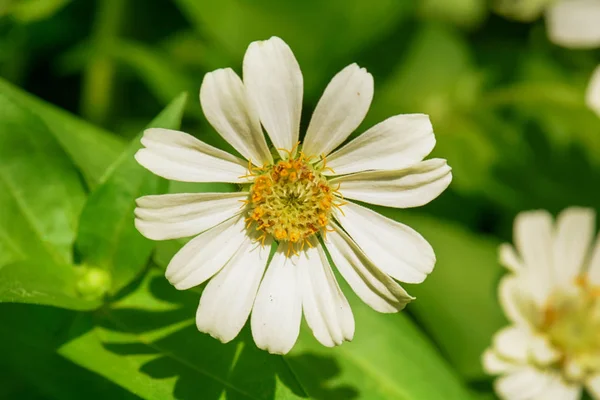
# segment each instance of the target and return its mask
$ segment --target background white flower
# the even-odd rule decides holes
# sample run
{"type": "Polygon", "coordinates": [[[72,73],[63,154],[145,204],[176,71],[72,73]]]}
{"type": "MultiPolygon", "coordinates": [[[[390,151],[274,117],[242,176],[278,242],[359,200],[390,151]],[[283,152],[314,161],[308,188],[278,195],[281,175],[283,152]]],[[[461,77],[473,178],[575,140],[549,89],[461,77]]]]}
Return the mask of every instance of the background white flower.
{"type": "Polygon", "coordinates": [[[507,243],[500,247],[500,262],[512,272],[501,280],[499,291],[500,302],[511,325],[496,334],[491,348],[486,351],[483,357],[484,367],[488,373],[504,375],[496,381],[495,389],[502,399],[554,399],[567,400],[580,398],[583,388],[587,388],[594,399],[600,399],[600,240],[594,244],[595,214],[592,209],[570,208],[562,212],[554,224],[550,214],[544,211],[522,212],[515,221],[514,234],[516,249],[507,243]]]}
{"type": "Polygon", "coordinates": [[[431,246],[416,231],[347,199],[398,208],[421,206],[438,196],[451,182],[451,171],[444,159],[421,160],[433,150],[435,140],[428,116],[419,114],[394,116],[376,125],[336,151],[365,118],[373,96],[373,76],[353,63],[334,76],[316,107],[302,145],[298,145],[304,79],[291,49],[277,36],[267,41],[250,43],[243,61],[244,82],[230,69],[220,69],[205,75],[199,96],[206,119],[248,162],[208,145],[185,133],[161,129],[148,129],[141,140],[145,147],[135,155],[139,163],[154,173],[168,179],[190,182],[229,182],[241,184],[239,193],[176,194],[141,197],[136,204],[136,228],[147,237],[158,241],[197,235],[176,254],[167,268],[166,276],[177,289],[188,289],[212,278],[203,292],[196,318],[198,329],[228,343],[240,332],[252,310],[251,324],[254,340],[259,347],[274,353],[287,353],[297,340],[302,313],[317,339],[325,346],[338,345],[354,336],[353,314],[332,272],[326,251],[351,287],[363,301],[379,312],[397,312],[413,299],[395,280],[412,283],[421,283],[434,267],[435,257],[431,246]],[[271,153],[261,127],[265,129],[275,150],[271,153]]]}

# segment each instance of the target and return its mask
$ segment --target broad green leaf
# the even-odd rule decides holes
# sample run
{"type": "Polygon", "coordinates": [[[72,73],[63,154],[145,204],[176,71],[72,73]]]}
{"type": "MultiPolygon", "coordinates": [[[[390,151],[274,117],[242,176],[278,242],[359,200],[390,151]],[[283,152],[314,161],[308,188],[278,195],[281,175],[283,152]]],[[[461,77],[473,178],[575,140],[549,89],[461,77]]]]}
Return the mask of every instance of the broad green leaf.
{"type": "Polygon", "coordinates": [[[499,306],[496,294],[498,281],[504,271],[498,262],[497,251],[499,243],[495,240],[475,235],[462,227],[425,216],[388,209],[378,208],[381,213],[408,225],[423,235],[433,247],[437,260],[434,271],[423,284],[406,286],[406,290],[418,298],[407,307],[461,374],[470,380],[482,379],[486,377],[482,369],[480,360],[482,352],[490,345],[493,334],[507,323],[499,306]]]}
{"type": "Polygon", "coordinates": [[[3,263],[31,258],[35,258],[68,263],[71,259],[71,246],[74,240],[76,225],[85,197],[84,189],[76,170],[67,156],[59,146],[43,121],[6,95],[0,93],[0,247],[0,259],[3,263]]]}
{"type": "MultiPolygon", "coordinates": [[[[140,147],[141,132],[109,169],[101,184],[92,192],[82,212],[76,244],[76,248],[81,256],[83,264],[111,271],[113,293],[127,285],[146,265],[154,246],[153,242],[143,237],[134,227],[134,217],[135,199],[144,195],[159,194],[167,191],[168,182],[145,169],[136,162],[133,156],[140,147]]],[[[174,100],[147,126],[177,129],[180,125],[187,98],[187,94],[182,94],[174,100]]]]}
{"type": "Polygon", "coordinates": [[[53,306],[78,310],[88,310],[96,308],[102,303],[99,299],[89,299],[84,297],[78,285],[83,271],[71,265],[59,263],[55,264],[50,261],[40,260],[28,260],[4,265],[0,265],[0,302],[30,303],[53,306]]]}
{"type": "Polygon", "coordinates": [[[185,399],[189,398],[216,399],[298,399],[306,396],[281,357],[271,355],[255,348],[247,330],[235,341],[224,345],[206,335],[199,334],[195,326],[194,317],[199,295],[193,292],[178,292],[171,288],[159,271],[153,270],[146,278],[139,289],[123,299],[99,312],[92,319],[83,315],[71,329],[74,338],[60,347],[59,353],[68,359],[120,385],[144,399],[185,399]]]}
{"type": "Polygon", "coordinates": [[[14,18],[23,23],[30,23],[49,18],[66,6],[71,0],[20,0],[22,1],[17,1],[8,6],[8,11],[14,18]]]}
{"type": "Polygon", "coordinates": [[[62,110],[27,93],[0,78],[0,94],[16,101],[43,121],[49,131],[59,143],[75,164],[80,170],[85,179],[88,186],[93,187],[98,183],[108,167],[118,156],[123,150],[125,146],[121,139],[62,110]]]}
{"type": "MultiPolygon", "coordinates": [[[[5,304],[0,307],[0,317],[4,323],[0,330],[3,339],[0,344],[0,398],[5,399],[12,399],[43,398],[66,400],[97,399],[134,400],[138,397],[98,375],[78,366],[56,354],[52,345],[41,336],[45,335],[52,336],[54,332],[42,328],[47,328],[44,318],[55,315],[51,309],[43,307],[5,304]],[[29,330],[37,331],[37,337],[31,337],[29,330]],[[33,320],[31,324],[23,323],[23,318],[33,320]],[[3,377],[8,377],[10,381],[3,382],[3,377]]],[[[64,315],[58,315],[59,322],[64,315]]]]}
{"type": "Polygon", "coordinates": [[[238,69],[241,65],[243,55],[249,43],[255,40],[265,40],[274,35],[282,37],[291,47],[299,61],[303,72],[306,91],[310,98],[314,92],[321,93],[324,87],[316,89],[328,80],[332,71],[327,69],[341,62],[349,63],[356,60],[346,60],[348,56],[365,48],[394,29],[395,25],[407,18],[412,5],[408,2],[385,0],[376,2],[362,1],[353,1],[351,7],[345,0],[337,0],[324,2],[317,0],[294,2],[284,2],[269,0],[248,1],[240,0],[224,0],[217,2],[206,2],[191,0],[177,0],[180,9],[195,26],[198,31],[213,39],[210,44],[215,50],[211,53],[219,53],[229,55],[231,65],[212,65],[207,67],[214,68],[230,66],[238,69]]]}

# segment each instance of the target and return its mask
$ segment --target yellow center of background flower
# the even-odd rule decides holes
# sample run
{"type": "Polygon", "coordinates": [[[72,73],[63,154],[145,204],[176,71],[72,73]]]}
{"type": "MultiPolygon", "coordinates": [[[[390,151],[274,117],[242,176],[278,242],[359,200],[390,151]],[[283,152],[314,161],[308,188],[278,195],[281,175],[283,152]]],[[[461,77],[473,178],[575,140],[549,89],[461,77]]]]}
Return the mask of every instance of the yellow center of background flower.
{"type": "Polygon", "coordinates": [[[568,369],[567,374],[573,377],[582,379],[591,374],[600,372],[600,287],[593,287],[588,285],[585,279],[579,279],[577,289],[571,292],[559,292],[554,294],[546,307],[542,329],[546,332],[552,344],[563,353],[562,365],[568,369]]]}
{"type": "Polygon", "coordinates": [[[289,157],[274,164],[260,168],[253,168],[251,173],[255,178],[250,190],[249,207],[247,221],[248,227],[253,226],[259,233],[262,240],[269,234],[278,241],[285,241],[289,243],[291,251],[295,251],[296,243],[302,248],[306,244],[310,245],[307,239],[321,230],[325,230],[330,219],[332,207],[339,207],[342,203],[334,197],[336,190],[332,188],[321,172],[327,168],[325,162],[314,165],[309,162],[315,157],[306,157],[301,151],[294,158],[289,151],[289,157]]]}

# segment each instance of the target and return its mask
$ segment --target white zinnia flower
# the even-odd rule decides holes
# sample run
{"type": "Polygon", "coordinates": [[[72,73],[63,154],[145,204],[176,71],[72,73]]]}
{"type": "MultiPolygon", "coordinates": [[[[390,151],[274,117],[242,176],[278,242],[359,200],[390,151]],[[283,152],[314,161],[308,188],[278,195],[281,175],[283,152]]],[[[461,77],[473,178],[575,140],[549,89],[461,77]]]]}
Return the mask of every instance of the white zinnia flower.
{"type": "Polygon", "coordinates": [[[317,339],[325,346],[335,346],[354,337],[354,318],[329,264],[327,253],[356,294],[376,311],[387,313],[399,311],[413,299],[395,280],[420,284],[434,267],[435,255],[429,243],[414,230],[347,199],[397,208],[422,206],[438,196],[451,182],[451,171],[444,159],[421,160],[433,150],[435,140],[428,116],[420,114],[398,115],[381,122],[335,152],[364,119],[373,97],[373,76],[353,63],[334,76],[316,107],[303,144],[298,144],[304,79],[292,51],[281,39],[274,37],[266,41],[251,43],[243,59],[243,82],[229,67],[206,74],[199,94],[205,116],[218,133],[244,157],[248,162],[204,143],[186,133],[164,129],[148,129],[141,140],[145,147],[135,155],[138,162],[154,173],[168,179],[190,182],[229,182],[241,185],[238,193],[206,193],[148,196],[137,199],[136,228],[149,239],[164,240],[197,235],[173,257],[165,274],[177,289],[188,289],[213,278],[203,291],[196,317],[198,329],[226,343],[236,337],[251,313],[251,330],[257,346],[273,353],[288,353],[298,337],[302,312],[317,339]],[[271,152],[261,128],[265,129],[274,148],[271,152]]]}
{"type": "Polygon", "coordinates": [[[504,375],[496,380],[496,390],[502,399],[517,400],[562,400],[579,399],[584,387],[594,399],[600,399],[600,239],[593,245],[595,230],[595,214],[593,210],[581,208],[569,208],[562,212],[554,224],[550,214],[544,211],[524,212],[515,220],[514,235],[516,250],[508,243],[500,247],[500,262],[512,272],[501,280],[499,291],[500,302],[511,325],[496,334],[492,347],[485,352],[483,358],[484,367],[488,373],[504,375]]]}

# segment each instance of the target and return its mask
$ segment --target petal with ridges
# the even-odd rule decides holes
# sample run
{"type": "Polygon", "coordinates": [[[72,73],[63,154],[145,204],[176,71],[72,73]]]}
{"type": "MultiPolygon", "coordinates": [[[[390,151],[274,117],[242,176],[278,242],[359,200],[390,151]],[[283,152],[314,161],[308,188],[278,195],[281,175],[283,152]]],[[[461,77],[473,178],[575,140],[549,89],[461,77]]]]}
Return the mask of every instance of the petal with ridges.
{"type": "Polygon", "coordinates": [[[486,373],[494,375],[497,374],[502,374],[514,371],[520,367],[521,365],[510,361],[503,358],[498,355],[494,350],[490,349],[486,349],[482,357],[482,364],[484,369],[486,373]]]}
{"type": "MultiPolygon", "coordinates": [[[[273,37],[268,40],[252,42],[246,51],[243,62],[243,80],[250,98],[259,114],[261,122],[276,148],[290,150],[298,143],[303,91],[303,77],[299,66],[290,48],[284,41],[277,37],[273,37]]],[[[281,157],[287,156],[283,150],[279,150],[281,157]]]]}
{"type": "Polygon", "coordinates": [[[399,281],[410,283],[421,283],[433,269],[435,262],[435,255],[429,243],[417,232],[405,225],[385,217],[376,212],[349,201],[347,205],[342,206],[342,211],[335,210],[335,218],[371,261],[381,270],[399,281]]]}
{"type": "Polygon", "coordinates": [[[499,331],[494,335],[493,342],[493,348],[496,353],[507,360],[513,361],[526,362],[528,358],[531,344],[533,340],[533,335],[530,330],[519,326],[509,326],[499,331]]]}
{"type": "Polygon", "coordinates": [[[186,182],[222,182],[239,183],[245,182],[249,180],[241,177],[247,174],[246,163],[230,154],[207,144],[186,133],[162,128],[153,128],[145,130],[141,142],[146,147],[141,149],[134,155],[138,163],[155,174],[167,179],[186,182]]]}
{"type": "Polygon", "coordinates": [[[516,246],[523,260],[523,263],[526,269],[525,274],[529,284],[529,289],[537,303],[541,305],[545,303],[550,292],[553,288],[554,284],[552,252],[554,237],[554,232],[552,216],[547,211],[531,211],[521,213],[516,217],[514,227],[514,238],[516,246]]]}
{"type": "Polygon", "coordinates": [[[241,212],[241,202],[248,197],[248,192],[238,192],[234,193],[188,193],[144,196],[136,200],[137,208],[133,211],[136,217],[135,226],[144,236],[153,240],[165,240],[192,236],[202,232],[224,221],[241,212]]]}
{"type": "Polygon", "coordinates": [[[187,243],[171,260],[166,271],[166,276],[170,283],[180,290],[188,289],[198,285],[210,278],[226,264],[245,240],[247,235],[243,216],[239,216],[230,219],[204,232],[187,243]]]}
{"type": "Polygon", "coordinates": [[[600,117],[600,66],[595,68],[590,79],[586,92],[586,105],[600,117]]]}
{"type": "Polygon", "coordinates": [[[272,163],[273,159],[269,150],[261,128],[259,116],[248,96],[244,85],[236,73],[231,68],[216,70],[205,75],[200,90],[200,102],[206,118],[219,134],[243,156],[259,167],[266,163],[272,163]]]}
{"type": "Polygon", "coordinates": [[[338,146],[360,125],[368,111],[373,97],[374,85],[372,75],[356,64],[351,64],[338,73],[331,81],[324,92],[316,107],[307,130],[302,149],[305,154],[318,156],[323,154],[327,155],[338,146]]]}
{"type": "Polygon", "coordinates": [[[513,400],[530,400],[534,399],[546,390],[552,380],[552,376],[548,373],[543,372],[531,367],[524,367],[496,380],[494,386],[497,393],[502,399],[513,400]]]}
{"type": "Polygon", "coordinates": [[[504,276],[500,282],[498,291],[500,303],[508,319],[515,324],[523,326],[527,328],[533,328],[539,322],[535,319],[539,314],[535,304],[530,297],[528,291],[523,286],[523,281],[514,275],[504,276]]]}
{"type": "Polygon", "coordinates": [[[297,339],[299,334],[302,312],[302,295],[298,273],[297,261],[286,256],[285,246],[279,246],[273,257],[263,280],[260,285],[251,316],[251,330],[256,345],[260,348],[274,354],[285,354],[290,351],[297,339]]]}
{"type": "Polygon", "coordinates": [[[331,347],[342,344],[343,342],[352,340],[355,326],[352,311],[335,278],[320,244],[313,242],[313,247],[301,252],[299,256],[298,265],[299,279],[302,292],[302,305],[305,318],[315,337],[324,346],[331,347]]]}
{"type": "Polygon", "coordinates": [[[595,213],[593,209],[576,207],[570,207],[561,212],[558,216],[556,222],[556,230],[554,242],[554,276],[557,282],[563,282],[567,283],[572,282],[584,272],[584,262],[587,262],[595,231],[595,213]]]}
{"type": "Polygon", "coordinates": [[[546,24],[549,38],[554,43],[565,47],[576,48],[591,48],[600,46],[600,4],[599,0],[559,0],[552,3],[548,8],[546,14],[546,24]]]}
{"type": "Polygon", "coordinates": [[[199,330],[208,334],[224,343],[228,342],[236,337],[249,317],[258,289],[261,280],[268,261],[271,245],[269,240],[263,247],[249,238],[247,238],[224,268],[208,283],[202,294],[196,316],[196,324],[199,330]]]}
{"type": "Polygon", "coordinates": [[[516,273],[524,271],[523,263],[513,246],[510,244],[505,243],[500,245],[499,252],[499,262],[505,267],[511,271],[516,273]]]}
{"type": "Polygon", "coordinates": [[[371,170],[394,170],[404,168],[420,161],[432,151],[435,145],[435,139],[432,126],[428,116],[424,114],[408,114],[391,117],[369,129],[361,135],[327,157],[327,165],[335,171],[323,171],[327,175],[340,175],[371,170]]]}
{"type": "Polygon", "coordinates": [[[568,383],[562,379],[561,375],[555,374],[551,376],[551,377],[546,387],[534,400],[578,400],[581,398],[582,388],[581,384],[568,383]]]}
{"type": "Polygon", "coordinates": [[[600,236],[599,234],[594,246],[587,273],[588,278],[590,283],[595,286],[600,286],[600,236]]]}
{"type": "Polygon", "coordinates": [[[335,222],[330,225],[334,230],[327,233],[325,244],[333,262],[342,276],[361,300],[378,312],[387,313],[393,313],[401,310],[414,299],[395,281],[375,266],[349,236],[335,222]]]}
{"type": "Polygon", "coordinates": [[[383,206],[401,208],[418,207],[428,203],[440,195],[448,186],[452,179],[451,169],[443,159],[430,159],[400,170],[362,172],[335,178],[331,180],[332,184],[340,183],[339,192],[346,198],[383,206]]]}

